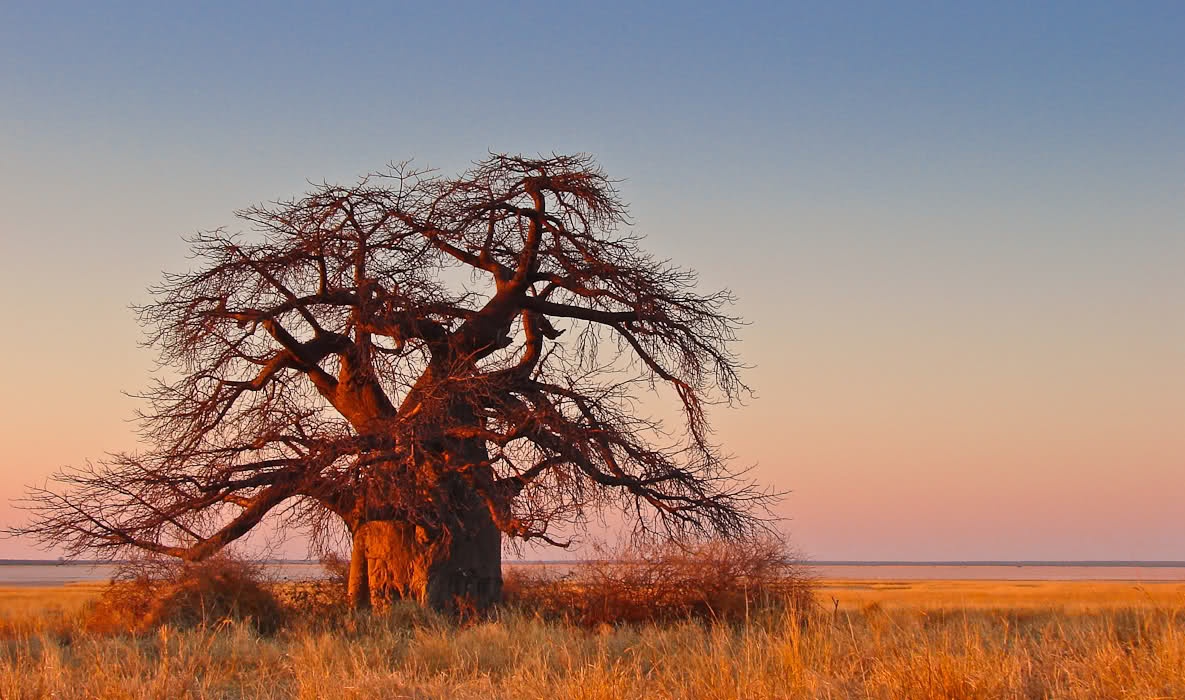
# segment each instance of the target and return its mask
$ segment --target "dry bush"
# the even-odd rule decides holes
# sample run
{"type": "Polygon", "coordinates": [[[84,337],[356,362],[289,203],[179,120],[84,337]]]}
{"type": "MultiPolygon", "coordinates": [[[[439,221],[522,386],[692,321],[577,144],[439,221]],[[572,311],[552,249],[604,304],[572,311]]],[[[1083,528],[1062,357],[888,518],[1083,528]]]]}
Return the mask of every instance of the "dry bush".
{"type": "Polygon", "coordinates": [[[335,552],[330,552],[323,555],[319,561],[326,575],[325,580],[333,584],[341,587],[343,591],[347,588],[348,582],[350,563],[350,559],[347,557],[335,552]]]}
{"type": "Polygon", "coordinates": [[[291,621],[298,620],[306,626],[325,628],[340,622],[350,611],[347,591],[349,560],[332,553],[322,557],[320,562],[325,573],[325,578],[289,583],[276,587],[275,593],[285,612],[285,617],[291,621]]]}
{"type": "Polygon", "coordinates": [[[284,583],[274,587],[274,595],[283,611],[283,617],[286,623],[298,623],[304,627],[327,628],[339,623],[350,611],[345,590],[329,580],[310,580],[284,583]]]}
{"type": "Polygon", "coordinates": [[[283,621],[283,608],[263,576],[261,566],[227,555],[219,555],[198,563],[152,558],[137,559],[120,565],[113,576],[111,585],[87,613],[86,629],[98,633],[142,632],[166,625],[179,628],[213,625],[229,620],[248,621],[261,633],[273,633],[283,621]]]}
{"type": "Polygon", "coordinates": [[[503,592],[507,602],[548,617],[563,618],[587,626],[616,623],[637,623],[691,619],[710,621],[741,621],[757,611],[791,610],[804,619],[813,602],[810,578],[798,559],[781,540],[771,537],[738,542],[710,541],[688,545],[672,543],[649,549],[630,547],[601,551],[599,559],[576,563],[564,575],[553,575],[546,570],[510,569],[503,592]]]}

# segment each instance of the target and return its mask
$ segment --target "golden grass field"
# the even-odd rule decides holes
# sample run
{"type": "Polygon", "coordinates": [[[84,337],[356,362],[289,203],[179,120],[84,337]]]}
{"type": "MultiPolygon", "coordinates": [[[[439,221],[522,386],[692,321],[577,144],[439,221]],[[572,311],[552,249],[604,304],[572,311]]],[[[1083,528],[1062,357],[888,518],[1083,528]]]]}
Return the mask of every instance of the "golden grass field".
{"type": "Polygon", "coordinates": [[[821,580],[814,589],[820,604],[831,605],[839,599],[841,609],[856,609],[875,604],[894,610],[923,610],[939,608],[976,610],[991,609],[1025,610],[1054,609],[1075,613],[1145,607],[1185,607],[1185,582],[1067,581],[930,580],[872,580],[821,580]]]}
{"type": "Polygon", "coordinates": [[[189,630],[164,628],[141,637],[84,633],[79,623],[87,601],[98,595],[102,586],[88,585],[41,589],[0,589],[0,698],[483,698],[919,698],[1185,698],[1185,583],[938,581],[843,581],[818,581],[815,606],[806,619],[785,612],[759,611],[744,623],[714,626],[697,623],[586,628],[539,619],[525,611],[504,611],[496,620],[460,626],[407,607],[385,617],[348,619],[329,627],[313,619],[263,637],[246,624],[227,622],[189,630]]]}

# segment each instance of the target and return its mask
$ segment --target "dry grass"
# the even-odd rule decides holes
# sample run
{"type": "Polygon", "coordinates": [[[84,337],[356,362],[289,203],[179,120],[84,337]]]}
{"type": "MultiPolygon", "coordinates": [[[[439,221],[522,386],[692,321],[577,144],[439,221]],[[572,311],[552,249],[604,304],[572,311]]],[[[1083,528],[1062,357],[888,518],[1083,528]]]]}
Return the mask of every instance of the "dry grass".
{"type": "Polygon", "coordinates": [[[6,607],[0,642],[0,697],[5,698],[483,698],[918,698],[1071,698],[1185,698],[1185,605],[1181,584],[978,582],[877,582],[821,582],[818,605],[805,625],[794,616],[765,609],[740,623],[673,622],[586,628],[542,618],[525,611],[503,611],[498,619],[462,627],[408,608],[382,619],[344,617],[337,625],[296,624],[267,637],[245,622],[228,621],[182,630],[167,626],[147,635],[98,635],[83,629],[74,589],[56,589],[37,610],[26,594],[0,593],[6,607]],[[834,610],[831,595],[839,595],[842,604],[834,610]]]}
{"type": "Polygon", "coordinates": [[[59,586],[45,587],[16,587],[0,588],[0,620],[16,617],[50,615],[75,614],[101,595],[109,584],[101,582],[89,582],[87,583],[71,583],[59,586]]]}
{"type": "Polygon", "coordinates": [[[818,602],[831,609],[838,600],[840,609],[859,609],[871,605],[878,605],[887,609],[911,610],[958,609],[976,610],[1002,608],[1018,610],[1046,610],[1070,613],[1098,612],[1123,608],[1161,607],[1185,609],[1185,582],[1069,581],[929,580],[848,580],[818,581],[814,588],[818,602]]]}

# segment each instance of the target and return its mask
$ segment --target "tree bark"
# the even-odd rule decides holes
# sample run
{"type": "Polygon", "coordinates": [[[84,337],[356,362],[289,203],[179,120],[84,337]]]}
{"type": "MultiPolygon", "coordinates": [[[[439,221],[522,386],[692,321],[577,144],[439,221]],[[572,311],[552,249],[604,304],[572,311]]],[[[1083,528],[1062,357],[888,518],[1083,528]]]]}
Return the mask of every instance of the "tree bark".
{"type": "Polygon", "coordinates": [[[501,563],[501,534],[484,506],[477,505],[450,514],[446,527],[429,529],[412,523],[376,519],[355,527],[349,579],[349,595],[351,603],[356,609],[370,607],[381,613],[397,600],[411,600],[439,611],[451,613],[486,610],[500,599],[502,586],[501,563]]]}

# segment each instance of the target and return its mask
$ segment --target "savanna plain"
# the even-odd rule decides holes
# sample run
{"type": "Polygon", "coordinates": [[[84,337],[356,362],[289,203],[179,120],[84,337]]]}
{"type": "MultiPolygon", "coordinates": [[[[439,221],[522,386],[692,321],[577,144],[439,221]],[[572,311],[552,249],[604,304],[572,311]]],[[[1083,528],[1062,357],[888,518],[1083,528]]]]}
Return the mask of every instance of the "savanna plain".
{"type": "Polygon", "coordinates": [[[737,587],[712,565],[688,571],[593,568],[562,579],[512,569],[507,576],[507,603],[490,616],[450,618],[399,604],[381,614],[349,612],[337,582],[269,584],[243,565],[224,563],[179,573],[170,580],[0,589],[0,698],[997,698],[1185,698],[1185,582],[807,580],[737,587]]]}

